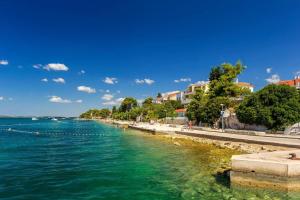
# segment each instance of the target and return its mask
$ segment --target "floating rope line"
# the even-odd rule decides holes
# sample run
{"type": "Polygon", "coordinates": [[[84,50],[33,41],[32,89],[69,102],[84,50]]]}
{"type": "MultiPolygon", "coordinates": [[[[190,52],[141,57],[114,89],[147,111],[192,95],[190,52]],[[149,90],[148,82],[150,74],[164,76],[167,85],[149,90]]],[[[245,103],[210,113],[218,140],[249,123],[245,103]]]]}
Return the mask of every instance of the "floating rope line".
{"type": "Polygon", "coordinates": [[[10,124],[4,125],[0,125],[1,127],[4,126],[21,126],[34,125],[39,125],[42,123],[32,123],[28,124],[10,124]]]}
{"type": "Polygon", "coordinates": [[[10,128],[6,130],[10,132],[24,133],[36,134],[37,135],[40,133],[38,132],[30,131],[18,130],[10,128]]]}
{"type": "Polygon", "coordinates": [[[0,129],[0,130],[9,132],[20,133],[25,133],[37,135],[50,136],[105,136],[105,134],[99,134],[83,133],[49,133],[45,132],[47,133],[43,133],[36,131],[32,131],[20,130],[9,128],[7,129],[0,129]]]}

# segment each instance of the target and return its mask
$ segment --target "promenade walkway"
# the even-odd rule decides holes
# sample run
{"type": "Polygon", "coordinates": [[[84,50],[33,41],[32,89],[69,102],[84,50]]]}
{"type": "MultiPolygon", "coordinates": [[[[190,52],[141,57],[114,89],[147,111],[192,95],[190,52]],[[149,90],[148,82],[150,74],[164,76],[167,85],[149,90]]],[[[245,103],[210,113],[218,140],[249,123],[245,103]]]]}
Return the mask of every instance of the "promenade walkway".
{"type": "Polygon", "coordinates": [[[295,148],[300,148],[300,140],[299,138],[279,137],[275,135],[273,137],[269,135],[262,136],[244,135],[235,134],[218,132],[213,132],[194,130],[185,130],[181,131],[175,131],[175,133],[190,136],[220,140],[227,141],[240,142],[258,144],[269,145],[286,147],[295,148]]]}
{"type": "Polygon", "coordinates": [[[156,124],[152,125],[148,123],[137,123],[139,124],[129,125],[129,127],[134,128],[141,130],[146,130],[154,132],[158,132],[170,134],[174,133],[182,135],[204,138],[218,140],[236,142],[241,142],[255,144],[268,145],[284,147],[295,148],[300,148],[300,138],[298,137],[279,135],[272,134],[260,135],[250,135],[231,133],[225,133],[218,131],[212,132],[214,131],[192,130],[188,129],[184,129],[183,126],[170,127],[169,125],[160,125],[156,124]]]}

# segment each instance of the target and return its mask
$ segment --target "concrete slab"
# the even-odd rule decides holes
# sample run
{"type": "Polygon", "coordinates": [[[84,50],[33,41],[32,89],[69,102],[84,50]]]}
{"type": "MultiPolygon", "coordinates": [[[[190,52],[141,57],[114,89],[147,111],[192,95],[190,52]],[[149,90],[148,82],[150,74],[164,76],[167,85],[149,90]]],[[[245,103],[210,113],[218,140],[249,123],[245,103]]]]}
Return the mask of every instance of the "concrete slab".
{"type": "Polygon", "coordinates": [[[300,160],[290,160],[290,153],[295,153],[297,157],[300,157],[300,150],[296,150],[294,151],[281,151],[265,153],[248,154],[244,155],[238,155],[232,156],[232,170],[230,176],[232,184],[246,185],[258,187],[265,187],[277,189],[294,190],[300,190],[300,160]]]}

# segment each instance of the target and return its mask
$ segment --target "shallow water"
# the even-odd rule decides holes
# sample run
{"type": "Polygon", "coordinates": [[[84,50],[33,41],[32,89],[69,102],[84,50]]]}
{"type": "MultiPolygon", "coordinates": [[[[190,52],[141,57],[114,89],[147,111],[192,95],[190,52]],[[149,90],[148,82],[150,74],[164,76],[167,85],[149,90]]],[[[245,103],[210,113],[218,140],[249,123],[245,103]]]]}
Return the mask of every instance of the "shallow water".
{"type": "Polygon", "coordinates": [[[228,180],[224,177],[215,175],[218,168],[228,161],[232,155],[238,153],[232,150],[219,148],[209,145],[190,143],[186,145],[177,146],[170,140],[136,131],[126,131],[92,121],[79,121],[66,119],[57,121],[46,119],[35,121],[28,119],[0,119],[0,199],[123,199],[139,199],[143,200],[164,199],[267,199],[298,199],[296,194],[245,188],[231,188],[228,180]]]}

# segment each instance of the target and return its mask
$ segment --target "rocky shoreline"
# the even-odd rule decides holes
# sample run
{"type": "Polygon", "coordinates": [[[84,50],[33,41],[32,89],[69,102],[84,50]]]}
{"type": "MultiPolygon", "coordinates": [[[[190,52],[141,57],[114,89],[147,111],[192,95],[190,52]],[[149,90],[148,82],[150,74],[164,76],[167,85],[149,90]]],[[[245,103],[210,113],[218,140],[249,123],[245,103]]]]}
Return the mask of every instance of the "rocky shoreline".
{"type": "Polygon", "coordinates": [[[183,135],[175,133],[175,131],[181,130],[184,126],[178,125],[175,127],[169,126],[171,125],[159,124],[141,123],[137,124],[132,122],[113,120],[96,120],[103,123],[116,125],[119,127],[128,128],[132,125],[137,126],[140,131],[152,131],[157,135],[167,138],[171,139],[174,144],[179,146],[184,145],[185,141],[192,141],[198,143],[208,144],[213,145],[220,148],[227,148],[242,152],[243,153],[254,153],[269,152],[287,150],[295,150],[296,148],[283,147],[270,145],[255,144],[249,143],[229,141],[210,139],[198,137],[183,135]]]}

